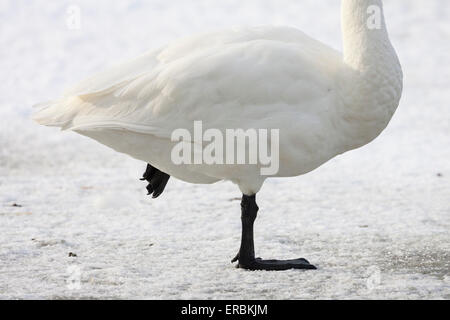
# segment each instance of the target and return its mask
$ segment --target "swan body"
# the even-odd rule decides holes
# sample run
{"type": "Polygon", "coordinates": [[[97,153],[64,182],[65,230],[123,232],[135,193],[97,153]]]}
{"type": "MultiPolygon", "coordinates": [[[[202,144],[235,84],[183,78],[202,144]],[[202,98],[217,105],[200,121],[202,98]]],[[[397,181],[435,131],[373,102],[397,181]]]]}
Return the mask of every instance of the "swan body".
{"type": "MultiPolygon", "coordinates": [[[[171,134],[179,128],[190,129],[200,120],[204,130],[253,129],[279,130],[279,141],[267,140],[270,145],[279,142],[279,171],[272,176],[283,177],[298,176],[313,170],[337,155],[362,146],[372,141],[385,129],[399,104],[402,91],[402,69],[387,33],[381,0],[342,0],[342,27],[344,52],[342,54],[311,38],[294,28],[269,26],[237,29],[198,36],[178,41],[88,79],[64,94],[60,99],[43,104],[33,118],[41,124],[74,131],[94,139],[116,150],[148,163],[143,180],[149,181],[148,191],[156,198],[162,193],[170,176],[192,183],[208,184],[227,179],[237,184],[242,192],[242,236],[241,247],[235,261],[239,261],[238,267],[255,270],[315,269],[306,259],[281,261],[255,259],[252,227],[258,212],[255,195],[268,177],[261,174],[264,163],[260,161],[255,164],[175,164],[171,156],[176,143],[171,134]]],[[[198,143],[195,139],[183,142],[192,145],[198,143]]]]}
{"type": "Polygon", "coordinates": [[[160,49],[147,53],[136,59],[88,79],[69,91],[60,99],[48,103],[33,117],[41,124],[72,130],[96,140],[118,151],[147,162],[177,178],[192,183],[212,183],[222,180],[231,180],[246,194],[256,194],[267,177],[260,175],[260,165],[174,165],[169,156],[176,143],[171,141],[171,133],[178,128],[192,128],[194,121],[202,121],[204,128],[280,129],[280,160],[278,177],[298,176],[313,170],[337,155],[362,146],[376,138],[387,125],[398,105],[402,89],[402,77],[400,65],[387,35],[384,18],[381,13],[381,29],[368,31],[363,26],[367,19],[367,8],[372,5],[383,7],[380,0],[342,0],[344,55],[294,28],[269,26],[237,29],[198,36],[178,41],[160,49]]]}

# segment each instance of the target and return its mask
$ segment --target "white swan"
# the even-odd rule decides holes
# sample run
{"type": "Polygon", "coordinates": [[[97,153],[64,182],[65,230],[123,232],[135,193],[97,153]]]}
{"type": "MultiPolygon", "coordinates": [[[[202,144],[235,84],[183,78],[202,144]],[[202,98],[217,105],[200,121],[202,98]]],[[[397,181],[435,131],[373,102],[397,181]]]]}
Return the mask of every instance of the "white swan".
{"type": "Polygon", "coordinates": [[[381,0],[342,0],[343,55],[293,28],[283,27],[263,27],[245,28],[199,36],[179,41],[154,51],[83,82],[56,101],[45,103],[33,118],[41,124],[71,130],[92,138],[118,151],[149,163],[144,179],[150,182],[148,189],[156,197],[162,193],[170,175],[188,182],[209,184],[226,179],[237,184],[243,193],[242,208],[243,233],[240,251],[235,260],[239,260],[238,266],[249,269],[282,270],[293,268],[315,268],[303,259],[284,261],[255,259],[253,240],[253,225],[258,208],[254,198],[267,176],[261,175],[262,162],[255,165],[188,164],[176,165],[171,158],[171,152],[177,143],[170,140],[172,133],[179,128],[192,129],[194,121],[202,121],[203,129],[279,129],[279,172],[273,176],[282,177],[298,176],[313,170],[335,156],[369,143],[384,130],[398,106],[402,90],[402,73],[400,64],[387,34],[381,0]]]}

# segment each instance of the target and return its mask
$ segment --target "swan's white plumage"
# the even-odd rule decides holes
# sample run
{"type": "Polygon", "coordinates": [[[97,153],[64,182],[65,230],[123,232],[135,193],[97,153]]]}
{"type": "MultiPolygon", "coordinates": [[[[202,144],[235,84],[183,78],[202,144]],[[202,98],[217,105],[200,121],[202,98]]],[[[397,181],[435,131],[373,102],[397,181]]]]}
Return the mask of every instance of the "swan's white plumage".
{"type": "Polygon", "coordinates": [[[185,119],[179,117],[179,112],[185,112],[185,116],[195,120],[212,121],[221,113],[226,112],[240,118],[244,108],[256,105],[261,109],[266,105],[285,103],[287,105],[301,104],[305,108],[310,106],[310,101],[328,94],[329,89],[333,88],[333,79],[331,71],[335,71],[342,60],[339,53],[293,28],[281,27],[257,27],[210,34],[183,40],[159,50],[150,52],[134,60],[88,79],[67,92],[63,99],[51,104],[48,113],[54,115],[49,124],[62,125],[67,129],[85,129],[89,127],[107,126],[119,123],[129,129],[152,134],[167,138],[174,129],[186,127],[185,119]],[[170,122],[160,122],[160,118],[167,118],[170,122]]]}
{"type": "MultiPolygon", "coordinates": [[[[360,120],[358,113],[364,113],[369,106],[347,106],[343,93],[351,91],[354,69],[345,63],[341,54],[295,29],[286,27],[253,27],[213,33],[179,41],[88,79],[69,91],[60,99],[47,104],[35,115],[35,119],[42,124],[73,130],[138,159],[148,162],[171,175],[189,182],[210,183],[225,179],[237,183],[246,194],[258,192],[265,178],[260,175],[260,166],[202,165],[174,165],[170,159],[170,153],[174,145],[171,141],[171,133],[178,128],[192,129],[194,120],[202,120],[204,129],[251,128],[280,129],[280,170],[277,176],[295,176],[311,171],[336,155],[369,142],[384,129],[392,114],[381,115],[381,111],[360,120]],[[355,120],[359,122],[356,127],[347,123],[355,120]]],[[[362,89],[374,85],[361,77],[362,89]]],[[[387,97],[387,104],[398,105],[394,100],[387,97]]],[[[383,81],[389,84],[390,73],[383,81]]],[[[380,0],[364,0],[375,3],[380,0]]]]}

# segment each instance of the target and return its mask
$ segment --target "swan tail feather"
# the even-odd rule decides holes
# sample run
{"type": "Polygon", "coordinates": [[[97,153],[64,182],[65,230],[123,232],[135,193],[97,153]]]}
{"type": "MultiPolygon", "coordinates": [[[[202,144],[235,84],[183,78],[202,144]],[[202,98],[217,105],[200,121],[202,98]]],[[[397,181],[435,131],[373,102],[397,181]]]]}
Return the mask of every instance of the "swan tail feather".
{"type": "Polygon", "coordinates": [[[71,125],[72,121],[76,115],[76,111],[73,105],[70,101],[64,100],[55,100],[34,105],[35,111],[33,112],[32,119],[38,123],[45,126],[55,127],[59,127],[63,130],[67,130],[71,125]]]}
{"type": "Polygon", "coordinates": [[[170,133],[166,129],[154,126],[149,123],[144,125],[135,123],[129,119],[102,114],[97,106],[83,100],[82,97],[72,97],[59,100],[42,103],[32,106],[37,109],[32,116],[33,120],[42,125],[52,127],[58,127],[65,131],[70,130],[78,132],[104,130],[124,130],[144,134],[149,134],[157,137],[164,138],[170,137],[170,133]]]}

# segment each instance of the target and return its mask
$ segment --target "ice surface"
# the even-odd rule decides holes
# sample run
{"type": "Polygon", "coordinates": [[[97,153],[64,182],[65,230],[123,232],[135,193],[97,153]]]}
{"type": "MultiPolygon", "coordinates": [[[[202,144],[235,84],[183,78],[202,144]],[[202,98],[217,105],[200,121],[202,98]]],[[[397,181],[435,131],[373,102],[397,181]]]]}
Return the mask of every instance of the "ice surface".
{"type": "Polygon", "coordinates": [[[450,2],[446,0],[386,0],[385,7],[392,40],[398,51],[405,72],[405,89],[401,105],[389,128],[373,144],[339,157],[312,173],[302,177],[268,181],[258,196],[260,211],[255,230],[257,253],[264,258],[307,258],[318,267],[319,271],[249,272],[235,269],[229,262],[238,249],[240,234],[239,190],[228,182],[203,187],[171,180],[164,195],[156,201],[146,197],[145,184],[137,180],[145,169],[145,165],[80,136],[38,126],[30,121],[31,105],[56,97],[67,87],[115,62],[131,58],[181,36],[239,25],[277,24],[292,25],[339,49],[339,2],[335,0],[169,1],[38,1],[1,0],[0,9],[0,298],[134,298],[173,299],[178,298],[245,299],[330,299],[373,298],[412,299],[450,298],[450,108],[450,55],[450,2]],[[67,26],[68,10],[74,2],[81,10],[81,29],[73,30],[67,26]]]}

